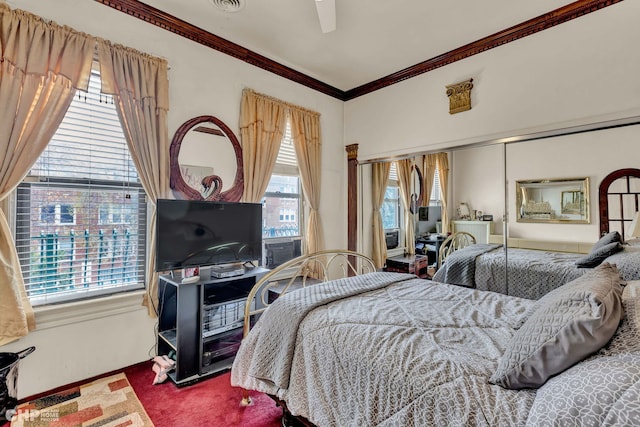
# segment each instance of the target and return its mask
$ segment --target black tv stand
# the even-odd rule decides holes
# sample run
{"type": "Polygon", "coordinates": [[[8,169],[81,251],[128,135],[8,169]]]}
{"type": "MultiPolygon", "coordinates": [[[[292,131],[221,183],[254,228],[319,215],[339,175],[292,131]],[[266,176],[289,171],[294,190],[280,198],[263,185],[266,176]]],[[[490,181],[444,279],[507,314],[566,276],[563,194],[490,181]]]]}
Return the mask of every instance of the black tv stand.
{"type": "Polygon", "coordinates": [[[247,295],[258,280],[270,270],[259,267],[248,269],[241,275],[223,278],[202,278],[194,283],[183,283],[178,275],[162,275],[159,281],[159,307],[157,345],[157,355],[165,355],[175,353],[176,367],[168,376],[177,386],[184,386],[230,368],[242,338],[242,321],[247,295]]]}

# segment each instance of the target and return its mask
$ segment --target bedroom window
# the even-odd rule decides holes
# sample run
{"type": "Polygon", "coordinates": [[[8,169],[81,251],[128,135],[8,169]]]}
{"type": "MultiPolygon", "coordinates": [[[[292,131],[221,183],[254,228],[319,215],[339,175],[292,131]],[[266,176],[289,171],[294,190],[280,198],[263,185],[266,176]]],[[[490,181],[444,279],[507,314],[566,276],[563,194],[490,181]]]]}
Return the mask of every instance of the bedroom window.
{"type": "Polygon", "coordinates": [[[286,237],[301,236],[301,186],[294,147],[291,135],[290,123],[287,122],[284,136],[282,140],[275,167],[263,199],[263,239],[286,237]]]}
{"type": "Polygon", "coordinates": [[[117,113],[111,99],[100,94],[100,76],[96,70],[91,76],[88,92],[78,92],[58,129],[47,147],[16,191],[16,245],[28,296],[33,306],[89,298],[122,291],[143,288],[145,272],[146,206],[145,194],[130,156],[117,113]]]}
{"type": "Polygon", "coordinates": [[[400,229],[400,220],[401,208],[400,195],[397,177],[396,166],[395,162],[392,162],[387,187],[385,193],[384,201],[381,210],[383,227],[385,230],[400,229]]]}
{"type": "Polygon", "coordinates": [[[441,193],[440,180],[439,171],[436,167],[434,178],[430,199],[428,204],[431,206],[439,206],[441,203],[441,193]]]}

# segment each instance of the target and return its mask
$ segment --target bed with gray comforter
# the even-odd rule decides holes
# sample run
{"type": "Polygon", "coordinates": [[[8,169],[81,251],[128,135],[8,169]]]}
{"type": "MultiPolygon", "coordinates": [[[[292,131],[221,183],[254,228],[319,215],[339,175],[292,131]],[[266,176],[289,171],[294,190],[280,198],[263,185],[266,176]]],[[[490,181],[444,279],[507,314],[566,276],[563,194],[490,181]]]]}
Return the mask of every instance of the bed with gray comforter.
{"type": "Polygon", "coordinates": [[[375,272],[294,291],[279,298],[267,310],[244,340],[236,357],[231,374],[232,385],[269,394],[283,400],[292,414],[303,417],[317,426],[443,426],[625,425],[640,418],[640,297],[621,299],[623,282],[613,267],[603,272],[600,267],[570,286],[537,301],[425,280],[407,274],[375,272]],[[576,330],[571,321],[584,322],[586,317],[593,322],[588,329],[614,335],[599,337],[595,347],[581,348],[586,339],[561,334],[576,330]],[[573,359],[582,353],[582,360],[577,362],[545,347],[552,340],[536,332],[542,324],[544,330],[560,337],[560,352],[569,349],[573,359]],[[530,368],[513,368],[527,365],[527,361],[511,360],[524,344],[533,349],[530,368]],[[541,359],[549,355],[568,364],[549,372],[540,372],[540,366],[550,366],[541,359]],[[531,379],[530,372],[538,385],[530,386],[522,377],[531,379]],[[598,282],[595,290],[588,289],[593,281],[598,282]]]}
{"type": "MultiPolygon", "coordinates": [[[[575,264],[587,255],[582,254],[515,248],[510,248],[505,252],[503,245],[478,244],[461,249],[448,256],[445,262],[433,277],[434,281],[471,287],[481,290],[486,290],[529,299],[538,299],[550,291],[581,276],[592,269],[592,267],[581,267],[575,264]]],[[[608,262],[617,266],[625,280],[640,280],[640,246],[632,245],[623,245],[621,250],[605,258],[600,262],[608,262]]]]}

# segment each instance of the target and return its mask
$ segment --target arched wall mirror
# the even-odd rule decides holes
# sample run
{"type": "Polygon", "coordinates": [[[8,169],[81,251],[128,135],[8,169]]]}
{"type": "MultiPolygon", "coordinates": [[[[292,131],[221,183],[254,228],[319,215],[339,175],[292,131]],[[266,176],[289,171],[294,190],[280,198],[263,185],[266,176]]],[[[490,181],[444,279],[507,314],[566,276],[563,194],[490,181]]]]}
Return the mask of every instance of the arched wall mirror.
{"type": "Polygon", "coordinates": [[[170,185],[176,197],[183,199],[237,202],[241,199],[243,192],[243,168],[242,151],[239,141],[233,132],[224,122],[213,116],[202,115],[188,120],[181,125],[176,132],[170,146],[170,185]]]}
{"type": "Polygon", "coordinates": [[[423,192],[424,182],[423,175],[421,171],[421,167],[417,164],[412,165],[412,184],[411,201],[410,212],[414,215],[418,213],[419,207],[423,205],[423,192]]]}
{"type": "MultiPolygon", "coordinates": [[[[640,132],[640,122],[637,118],[621,125],[611,126],[599,123],[585,129],[562,129],[542,135],[531,135],[526,138],[513,138],[514,142],[490,141],[473,146],[449,148],[450,175],[448,211],[452,222],[458,221],[456,207],[465,202],[471,209],[481,211],[494,217],[489,223],[487,243],[498,246],[504,255],[502,259],[504,284],[500,291],[509,292],[517,287],[519,252],[529,249],[549,254],[547,260],[556,259],[574,265],[576,260],[590,252],[592,246],[600,238],[602,226],[598,206],[602,198],[598,194],[599,185],[612,171],[639,166],[626,153],[636,152],[637,136],[640,132]],[[588,179],[590,185],[583,188],[587,193],[580,200],[581,215],[585,218],[578,221],[550,221],[528,222],[518,221],[517,213],[521,203],[517,196],[517,181],[540,181],[577,177],[588,179]]],[[[370,189],[370,173],[372,161],[361,160],[359,168],[362,192],[361,249],[366,252],[372,240],[367,235],[370,229],[370,198],[365,195],[370,189]]],[[[620,200],[633,199],[630,208],[625,207],[622,215],[612,208],[614,218],[624,217],[617,229],[630,225],[639,204],[634,192],[639,192],[640,188],[631,188],[631,194],[619,196],[620,200]]],[[[528,296],[534,298],[550,289],[541,288],[528,296]]],[[[559,203],[567,194],[559,191],[557,197],[559,203]]],[[[390,251],[390,256],[403,255],[400,248],[400,254],[390,251]]],[[[543,258],[538,260],[539,265],[544,263],[543,258]]],[[[418,156],[427,152],[410,155],[418,156]]]]}

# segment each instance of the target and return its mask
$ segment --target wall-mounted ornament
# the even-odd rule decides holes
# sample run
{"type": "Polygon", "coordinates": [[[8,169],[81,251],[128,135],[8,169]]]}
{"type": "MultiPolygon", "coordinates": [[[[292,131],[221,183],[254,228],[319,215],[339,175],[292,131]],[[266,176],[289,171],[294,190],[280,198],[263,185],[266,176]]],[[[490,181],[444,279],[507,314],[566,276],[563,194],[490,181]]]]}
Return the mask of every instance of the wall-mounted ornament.
{"type": "Polygon", "coordinates": [[[449,113],[453,114],[472,109],[471,108],[471,90],[473,87],[473,79],[472,79],[446,86],[446,93],[449,98],[449,113]]]}

